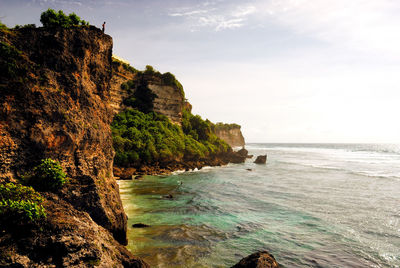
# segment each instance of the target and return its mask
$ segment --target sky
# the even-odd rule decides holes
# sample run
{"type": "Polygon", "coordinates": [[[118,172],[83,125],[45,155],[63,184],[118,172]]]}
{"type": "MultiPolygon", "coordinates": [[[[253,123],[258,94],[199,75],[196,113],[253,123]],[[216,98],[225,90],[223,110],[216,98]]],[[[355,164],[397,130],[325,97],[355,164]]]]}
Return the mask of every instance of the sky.
{"type": "Polygon", "coordinates": [[[342,143],[400,143],[400,125],[397,121],[400,111],[400,0],[187,0],[0,0],[0,20],[11,28],[16,24],[40,23],[40,13],[48,8],[61,9],[67,13],[74,12],[82,18],[99,27],[106,20],[106,33],[112,36],[114,41],[114,54],[129,61],[136,69],[144,69],[147,64],[162,72],[172,72],[183,85],[187,99],[193,104],[193,112],[214,122],[239,123],[247,142],[342,143]]]}

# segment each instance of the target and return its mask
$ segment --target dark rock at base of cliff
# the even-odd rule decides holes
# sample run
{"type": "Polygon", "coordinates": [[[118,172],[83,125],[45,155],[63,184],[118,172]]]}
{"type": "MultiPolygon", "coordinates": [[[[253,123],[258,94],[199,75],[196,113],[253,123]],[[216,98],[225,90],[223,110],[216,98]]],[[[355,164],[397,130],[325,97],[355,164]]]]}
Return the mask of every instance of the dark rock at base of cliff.
{"type": "Polygon", "coordinates": [[[140,166],[132,167],[114,167],[114,174],[119,177],[121,177],[123,173],[126,178],[128,176],[136,178],[142,178],[140,177],[135,177],[135,175],[154,175],[169,174],[174,171],[179,170],[191,171],[196,169],[200,170],[205,166],[220,166],[225,165],[229,163],[244,163],[248,156],[240,155],[238,152],[230,151],[227,152],[221,153],[213,155],[198,159],[186,159],[174,160],[166,162],[159,162],[148,164],[144,164],[140,166]]]}
{"type": "Polygon", "coordinates": [[[229,163],[233,163],[237,164],[240,163],[244,163],[247,157],[239,154],[236,152],[232,152],[228,154],[225,157],[225,158],[229,163]]]}
{"type": "Polygon", "coordinates": [[[252,158],[254,156],[252,155],[247,155],[247,158],[252,158]]]}
{"type": "Polygon", "coordinates": [[[248,150],[247,150],[244,148],[243,148],[238,151],[236,152],[241,156],[247,157],[248,155],[248,150]]]}
{"type": "Polygon", "coordinates": [[[254,163],[259,164],[265,164],[267,159],[267,155],[259,155],[254,162],[254,163]]]}
{"type": "Polygon", "coordinates": [[[135,223],[137,224],[132,224],[132,227],[135,228],[146,228],[151,226],[143,223],[135,223]]]}
{"type": "Polygon", "coordinates": [[[136,173],[136,169],[131,167],[129,168],[121,168],[114,166],[113,169],[113,173],[116,178],[117,176],[119,180],[130,180],[134,178],[134,176],[132,176],[136,173]]]}
{"type": "Polygon", "coordinates": [[[261,251],[254,253],[244,258],[239,262],[235,265],[230,268],[278,268],[280,267],[278,263],[273,256],[266,251],[261,251]]]}

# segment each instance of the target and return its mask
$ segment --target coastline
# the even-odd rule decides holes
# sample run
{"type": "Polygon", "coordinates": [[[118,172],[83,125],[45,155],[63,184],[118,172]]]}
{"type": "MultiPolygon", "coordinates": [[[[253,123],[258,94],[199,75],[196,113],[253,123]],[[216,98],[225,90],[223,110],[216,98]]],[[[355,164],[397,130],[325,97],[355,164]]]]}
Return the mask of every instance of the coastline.
{"type": "Polygon", "coordinates": [[[136,176],[147,175],[167,175],[173,172],[181,170],[185,171],[196,170],[194,169],[200,170],[205,167],[211,167],[222,166],[226,165],[230,163],[244,163],[249,156],[236,152],[232,150],[226,153],[222,153],[215,155],[211,155],[208,157],[197,160],[187,160],[166,162],[160,163],[156,163],[149,165],[144,164],[140,166],[127,168],[114,166],[113,170],[114,176],[117,180],[127,180],[132,179],[136,176]]]}

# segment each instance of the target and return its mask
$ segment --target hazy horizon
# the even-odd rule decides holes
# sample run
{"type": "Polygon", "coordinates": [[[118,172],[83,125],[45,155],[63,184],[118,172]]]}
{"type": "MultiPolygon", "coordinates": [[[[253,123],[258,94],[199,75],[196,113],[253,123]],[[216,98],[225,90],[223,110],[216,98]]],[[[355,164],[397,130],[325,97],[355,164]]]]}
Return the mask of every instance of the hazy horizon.
{"type": "Polygon", "coordinates": [[[214,122],[239,123],[247,142],[286,143],[400,143],[400,125],[395,123],[395,115],[400,113],[400,77],[399,73],[400,55],[400,2],[389,0],[326,0],[322,1],[298,0],[237,0],[179,1],[175,0],[151,1],[105,0],[98,1],[66,0],[0,0],[0,20],[10,27],[20,24],[36,23],[39,27],[40,13],[48,8],[61,9],[67,13],[73,12],[98,27],[106,20],[106,33],[112,36],[114,41],[114,54],[129,61],[135,68],[144,69],[145,65],[150,65],[162,72],[171,71],[184,86],[186,96],[193,106],[193,112],[214,122]]]}

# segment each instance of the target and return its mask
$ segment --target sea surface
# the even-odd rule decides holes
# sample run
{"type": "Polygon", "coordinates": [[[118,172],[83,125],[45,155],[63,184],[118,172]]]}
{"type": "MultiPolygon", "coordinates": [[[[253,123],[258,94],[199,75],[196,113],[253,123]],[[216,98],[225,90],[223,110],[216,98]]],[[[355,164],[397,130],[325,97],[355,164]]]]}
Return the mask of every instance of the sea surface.
{"type": "Polygon", "coordinates": [[[128,225],[129,250],[143,258],[153,267],[229,267],[244,257],[258,250],[268,250],[285,267],[400,267],[400,145],[358,144],[246,144],[249,154],[259,155],[268,154],[267,165],[253,164],[255,157],[242,164],[231,164],[221,167],[204,168],[194,172],[177,172],[169,176],[147,176],[140,180],[119,181],[123,204],[129,218],[128,225]],[[147,228],[130,228],[133,223],[144,223],[151,226],[147,228]],[[163,198],[169,194],[173,195],[173,199],[163,198]]]}

